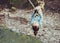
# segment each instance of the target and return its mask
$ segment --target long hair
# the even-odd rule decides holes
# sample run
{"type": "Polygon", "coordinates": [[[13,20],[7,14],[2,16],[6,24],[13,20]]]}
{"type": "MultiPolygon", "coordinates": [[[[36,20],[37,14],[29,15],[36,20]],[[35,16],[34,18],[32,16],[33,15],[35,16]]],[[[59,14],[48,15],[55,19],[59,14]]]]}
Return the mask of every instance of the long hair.
{"type": "Polygon", "coordinates": [[[38,32],[39,28],[38,26],[32,26],[33,32],[34,30],[34,35],[36,36],[38,32]]]}

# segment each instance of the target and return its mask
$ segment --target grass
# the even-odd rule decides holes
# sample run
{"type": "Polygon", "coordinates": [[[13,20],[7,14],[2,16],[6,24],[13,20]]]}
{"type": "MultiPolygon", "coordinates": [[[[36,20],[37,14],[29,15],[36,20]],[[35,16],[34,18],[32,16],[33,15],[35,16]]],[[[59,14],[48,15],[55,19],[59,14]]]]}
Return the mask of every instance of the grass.
{"type": "Polygon", "coordinates": [[[4,29],[1,25],[0,30],[0,43],[42,43],[40,40],[40,39],[30,36],[25,35],[21,33],[19,34],[15,32],[11,31],[13,30],[4,29]]]}

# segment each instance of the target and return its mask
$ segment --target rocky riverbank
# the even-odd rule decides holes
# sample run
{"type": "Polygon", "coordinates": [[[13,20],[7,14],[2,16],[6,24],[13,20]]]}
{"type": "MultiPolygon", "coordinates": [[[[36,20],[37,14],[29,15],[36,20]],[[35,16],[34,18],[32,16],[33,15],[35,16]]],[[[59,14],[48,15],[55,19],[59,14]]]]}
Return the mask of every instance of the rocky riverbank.
{"type": "MultiPolygon", "coordinates": [[[[43,16],[44,16],[43,24],[41,25],[37,36],[39,38],[44,42],[42,43],[59,43],[60,39],[60,14],[59,13],[55,13],[51,12],[48,10],[46,11],[45,11],[43,16]]],[[[20,32],[25,34],[28,35],[35,36],[33,34],[33,30],[31,28],[30,21],[29,23],[31,16],[32,12],[27,13],[27,12],[24,11],[26,10],[17,10],[17,11],[13,13],[6,10],[5,12],[5,10],[1,12],[0,13],[1,16],[3,14],[5,18],[3,18],[4,20],[3,19],[4,23],[3,24],[7,27],[13,31],[15,31],[19,33],[20,33],[20,32]],[[1,15],[1,13],[2,13],[2,14],[1,15]]]]}

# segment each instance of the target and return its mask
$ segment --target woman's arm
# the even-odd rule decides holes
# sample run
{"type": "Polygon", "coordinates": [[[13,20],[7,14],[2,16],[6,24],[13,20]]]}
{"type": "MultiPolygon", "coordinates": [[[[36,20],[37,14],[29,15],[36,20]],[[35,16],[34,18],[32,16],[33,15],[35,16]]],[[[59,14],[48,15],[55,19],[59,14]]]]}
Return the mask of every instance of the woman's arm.
{"type": "Polygon", "coordinates": [[[30,20],[30,24],[33,24],[34,18],[34,11],[33,13],[30,20]]]}
{"type": "Polygon", "coordinates": [[[40,24],[42,24],[43,20],[43,15],[42,11],[38,11],[38,12],[40,16],[40,24]]]}

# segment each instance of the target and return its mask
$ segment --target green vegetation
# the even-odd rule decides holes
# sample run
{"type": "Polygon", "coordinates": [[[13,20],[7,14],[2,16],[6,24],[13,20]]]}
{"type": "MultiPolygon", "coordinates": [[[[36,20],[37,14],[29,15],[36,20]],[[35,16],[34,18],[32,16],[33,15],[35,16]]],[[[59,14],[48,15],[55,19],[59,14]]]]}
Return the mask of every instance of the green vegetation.
{"type": "Polygon", "coordinates": [[[21,33],[19,34],[15,32],[14,32],[11,30],[5,29],[2,27],[0,27],[0,43],[42,43],[40,40],[40,39],[33,37],[25,35],[21,33]]]}

